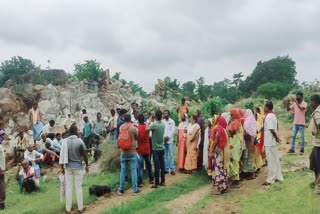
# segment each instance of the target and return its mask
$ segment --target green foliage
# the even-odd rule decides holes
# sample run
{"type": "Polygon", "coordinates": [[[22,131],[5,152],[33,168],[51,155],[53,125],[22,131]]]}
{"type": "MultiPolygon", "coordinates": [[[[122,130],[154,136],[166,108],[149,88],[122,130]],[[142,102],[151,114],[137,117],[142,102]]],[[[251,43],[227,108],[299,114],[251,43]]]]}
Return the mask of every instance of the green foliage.
{"type": "Polygon", "coordinates": [[[147,94],[139,84],[133,82],[133,81],[129,81],[131,82],[128,82],[128,84],[130,87],[134,95],[135,94],[138,92],[139,92],[139,94],[142,98],[146,98],[147,96],[147,94]]]}
{"type": "Polygon", "coordinates": [[[262,96],[268,99],[274,98],[279,99],[281,99],[285,97],[289,92],[291,87],[290,85],[286,83],[276,82],[269,82],[271,83],[266,83],[259,86],[257,90],[257,93],[262,96]]]}
{"type": "Polygon", "coordinates": [[[234,84],[234,85],[237,89],[238,87],[242,81],[242,79],[244,76],[242,73],[243,72],[238,73],[233,75],[233,79],[232,84],[234,84]]]}
{"type": "Polygon", "coordinates": [[[82,64],[75,64],[74,67],[75,67],[74,69],[75,75],[80,81],[85,79],[87,80],[91,80],[98,81],[99,79],[102,75],[103,70],[100,63],[95,60],[87,60],[82,64]]]}
{"type": "Polygon", "coordinates": [[[181,89],[182,95],[185,97],[189,97],[187,98],[193,99],[195,98],[195,94],[194,91],[195,93],[196,84],[192,81],[187,81],[189,82],[185,82],[181,87],[181,89]]]}
{"type": "Polygon", "coordinates": [[[17,83],[20,77],[21,79],[21,75],[27,74],[33,70],[39,68],[29,59],[27,59],[20,56],[15,56],[10,59],[11,60],[6,60],[0,64],[0,86],[3,86],[6,81],[10,79],[11,79],[17,83]]]}
{"type": "Polygon", "coordinates": [[[166,77],[164,80],[165,85],[167,89],[175,90],[179,90],[180,84],[177,79],[170,80],[172,79],[170,77],[166,77]]]}
{"type": "Polygon", "coordinates": [[[215,114],[217,114],[222,113],[223,107],[223,103],[221,99],[219,98],[212,98],[201,105],[200,109],[204,118],[210,118],[215,114]]]}
{"type": "Polygon", "coordinates": [[[217,97],[219,97],[226,100],[229,103],[234,103],[240,99],[242,95],[240,90],[237,90],[237,88],[231,85],[234,84],[231,80],[227,79],[222,80],[222,81],[214,83],[212,87],[212,96],[217,97]]]}
{"type": "Polygon", "coordinates": [[[253,101],[249,101],[251,102],[246,102],[245,105],[245,109],[249,109],[254,110],[254,106],[255,108],[254,103],[253,101]]]}
{"type": "Polygon", "coordinates": [[[172,108],[170,112],[170,116],[172,120],[173,119],[174,120],[176,125],[180,124],[179,123],[179,116],[176,110],[176,108],[172,108]]]}
{"type": "Polygon", "coordinates": [[[55,80],[55,77],[53,73],[48,74],[44,74],[44,72],[40,71],[35,74],[35,77],[32,83],[34,84],[38,84],[45,85],[51,83],[55,80]]]}
{"type": "Polygon", "coordinates": [[[252,73],[240,84],[239,88],[242,92],[244,94],[248,96],[252,94],[259,86],[266,83],[275,82],[279,82],[283,84],[294,86],[297,82],[295,78],[297,73],[296,68],[295,62],[288,56],[282,56],[284,57],[279,57],[263,62],[259,61],[256,67],[252,73]]]}
{"type": "Polygon", "coordinates": [[[120,80],[120,78],[121,72],[116,72],[112,77],[112,79],[119,80],[120,80]]]}
{"type": "Polygon", "coordinates": [[[12,90],[13,93],[19,96],[24,96],[26,92],[25,89],[26,88],[22,85],[16,85],[14,86],[13,86],[11,90],[12,90]]]}

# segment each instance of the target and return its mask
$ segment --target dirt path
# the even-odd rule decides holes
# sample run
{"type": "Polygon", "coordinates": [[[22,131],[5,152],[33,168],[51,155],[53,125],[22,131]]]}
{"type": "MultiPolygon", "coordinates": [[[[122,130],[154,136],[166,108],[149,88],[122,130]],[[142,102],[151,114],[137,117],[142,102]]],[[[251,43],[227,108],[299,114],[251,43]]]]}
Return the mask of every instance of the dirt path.
{"type": "MultiPolygon", "coordinates": [[[[132,189],[130,189],[126,191],[124,195],[120,196],[117,195],[117,193],[112,193],[112,195],[107,196],[98,198],[98,200],[91,204],[86,207],[86,211],[85,213],[91,214],[95,214],[102,213],[107,210],[120,205],[133,199],[138,196],[133,196],[132,191],[132,189]]],[[[167,187],[163,187],[163,188],[167,188],[174,183],[175,183],[182,179],[187,175],[179,173],[178,173],[174,176],[173,176],[169,174],[166,175],[166,183],[167,187]]],[[[141,188],[139,189],[143,192],[140,194],[145,194],[149,192],[154,191],[148,183],[141,188]]]]}

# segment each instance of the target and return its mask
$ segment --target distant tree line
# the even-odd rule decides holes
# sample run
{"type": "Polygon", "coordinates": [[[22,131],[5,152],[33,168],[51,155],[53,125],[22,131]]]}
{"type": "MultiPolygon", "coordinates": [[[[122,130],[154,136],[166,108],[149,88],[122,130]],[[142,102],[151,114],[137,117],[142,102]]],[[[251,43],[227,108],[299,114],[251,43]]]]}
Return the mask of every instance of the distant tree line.
{"type": "MultiPolygon", "coordinates": [[[[189,99],[205,101],[209,98],[218,97],[228,103],[233,103],[244,97],[255,96],[262,96],[265,98],[282,98],[287,95],[290,90],[298,85],[296,78],[296,66],[294,61],[288,56],[280,56],[266,61],[259,61],[250,75],[245,78],[242,72],[235,73],[231,79],[225,79],[219,82],[209,83],[202,76],[194,81],[188,81],[182,84],[177,80],[167,76],[164,80],[166,93],[171,91],[170,95],[178,94],[189,99]]],[[[40,65],[36,65],[32,60],[17,56],[11,58],[0,63],[0,86],[3,86],[7,80],[17,81],[21,75],[24,75],[36,69],[40,69],[40,65]]],[[[69,78],[74,76],[81,80],[85,79],[90,80],[99,81],[103,74],[103,69],[100,63],[95,60],[87,60],[82,63],[75,64],[73,73],[68,75],[69,78]]],[[[128,82],[120,77],[121,72],[116,72],[112,78],[129,85],[133,93],[138,93],[143,97],[148,95],[139,84],[132,81],[128,82]]]]}

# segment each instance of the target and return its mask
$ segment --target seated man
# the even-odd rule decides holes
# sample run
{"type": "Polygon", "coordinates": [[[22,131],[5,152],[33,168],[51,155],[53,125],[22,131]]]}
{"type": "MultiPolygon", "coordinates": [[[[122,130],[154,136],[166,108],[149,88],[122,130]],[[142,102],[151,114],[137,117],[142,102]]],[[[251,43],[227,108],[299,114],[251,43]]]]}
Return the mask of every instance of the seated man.
{"type": "Polygon", "coordinates": [[[59,155],[58,157],[57,151],[53,150],[50,143],[48,142],[46,142],[45,145],[45,149],[43,153],[44,157],[43,155],[43,164],[51,166],[53,166],[53,164],[57,159],[58,161],[59,155]]]}
{"type": "Polygon", "coordinates": [[[23,132],[19,132],[19,133],[16,138],[16,146],[14,148],[14,158],[15,162],[19,162],[19,159],[23,158],[23,155],[29,143],[29,136],[23,132]]]}
{"type": "Polygon", "coordinates": [[[39,151],[34,150],[34,144],[30,142],[27,148],[27,149],[24,154],[24,160],[25,160],[31,163],[31,164],[35,169],[37,172],[38,176],[40,176],[40,168],[39,164],[42,162],[43,158],[43,154],[38,152],[39,151]]]}
{"type": "Polygon", "coordinates": [[[55,136],[55,138],[52,142],[51,147],[52,149],[57,150],[60,152],[62,144],[62,135],[59,133],[58,132],[55,136]]]}
{"type": "Polygon", "coordinates": [[[26,160],[25,159],[22,163],[22,167],[21,169],[21,164],[18,164],[18,170],[16,175],[16,179],[18,182],[20,189],[20,191],[21,193],[24,188],[28,193],[35,191],[37,191],[39,188],[39,176],[36,171],[34,167],[30,165],[28,161],[26,160]]]}
{"type": "Polygon", "coordinates": [[[42,133],[46,135],[50,133],[54,133],[54,128],[55,122],[54,120],[50,120],[49,123],[44,126],[43,131],[42,133]]]}

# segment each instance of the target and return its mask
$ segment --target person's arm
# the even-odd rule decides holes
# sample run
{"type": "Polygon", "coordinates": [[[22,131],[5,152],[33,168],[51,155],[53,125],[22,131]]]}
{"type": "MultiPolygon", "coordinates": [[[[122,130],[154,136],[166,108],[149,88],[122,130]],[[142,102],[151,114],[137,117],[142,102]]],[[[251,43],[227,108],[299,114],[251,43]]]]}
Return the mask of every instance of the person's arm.
{"type": "Polygon", "coordinates": [[[307,108],[305,107],[307,106],[303,105],[303,103],[299,104],[297,101],[296,104],[300,111],[303,111],[307,108]]]}
{"type": "Polygon", "coordinates": [[[39,152],[35,151],[36,156],[40,157],[38,158],[42,160],[43,158],[43,154],[39,152]]]}
{"type": "Polygon", "coordinates": [[[276,140],[277,143],[280,143],[281,141],[274,129],[269,129],[273,136],[276,140]]]}
{"type": "Polygon", "coordinates": [[[189,109],[187,104],[186,106],[187,110],[186,113],[189,113],[189,109]]]}
{"type": "Polygon", "coordinates": [[[86,150],[87,150],[85,145],[83,141],[81,139],[82,143],[81,154],[84,160],[86,167],[85,165],[85,169],[86,173],[89,173],[89,169],[88,158],[86,150]]]}
{"type": "Polygon", "coordinates": [[[178,104],[176,108],[176,112],[179,113],[180,105],[178,104]]]}
{"type": "Polygon", "coordinates": [[[151,125],[147,125],[146,127],[146,131],[153,131],[153,129],[154,125],[152,123],[151,125]]]}
{"type": "Polygon", "coordinates": [[[36,160],[31,157],[27,155],[27,150],[24,154],[24,159],[28,161],[34,162],[36,160]]]}

